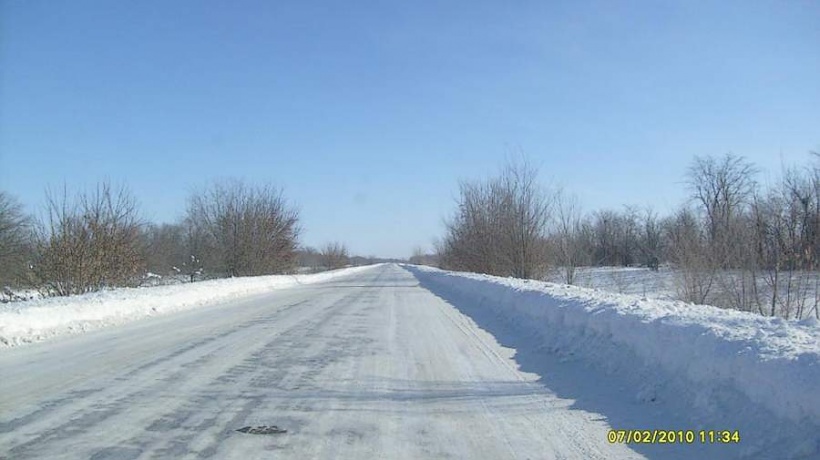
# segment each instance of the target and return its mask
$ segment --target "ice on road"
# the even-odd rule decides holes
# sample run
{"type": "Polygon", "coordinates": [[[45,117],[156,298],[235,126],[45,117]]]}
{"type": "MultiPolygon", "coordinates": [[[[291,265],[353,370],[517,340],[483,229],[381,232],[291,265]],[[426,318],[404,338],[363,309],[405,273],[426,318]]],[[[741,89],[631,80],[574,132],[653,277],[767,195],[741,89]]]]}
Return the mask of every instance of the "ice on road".
{"type": "Polygon", "coordinates": [[[382,265],[330,281],[276,291],[269,294],[62,339],[4,351],[0,356],[0,457],[109,459],[152,458],[486,458],[575,458],[592,459],[644,458],[627,446],[607,443],[608,422],[604,415],[572,407],[574,401],[561,398],[537,380],[539,376],[518,371],[512,350],[501,347],[494,338],[449,304],[421,286],[413,275],[396,265],[382,265]],[[245,427],[274,426],[286,431],[255,434],[236,431],[245,427]]]}

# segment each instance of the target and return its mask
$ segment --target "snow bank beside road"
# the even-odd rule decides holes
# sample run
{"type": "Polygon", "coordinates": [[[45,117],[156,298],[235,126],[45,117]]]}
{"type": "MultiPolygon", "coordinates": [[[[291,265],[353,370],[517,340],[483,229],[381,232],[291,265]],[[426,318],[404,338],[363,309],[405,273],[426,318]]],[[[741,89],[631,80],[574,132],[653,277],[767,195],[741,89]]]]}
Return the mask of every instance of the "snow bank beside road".
{"type": "MultiPolygon", "coordinates": [[[[769,433],[781,430],[777,423],[755,413],[749,402],[760,406],[795,427],[802,427],[815,436],[795,434],[793,450],[782,458],[816,455],[820,446],[816,430],[820,428],[820,326],[815,319],[793,322],[711,307],[600,292],[572,286],[463,273],[448,272],[426,267],[406,266],[427,286],[444,293],[454,293],[464,298],[474,311],[488,312],[509,325],[519,334],[531,337],[538,345],[558,354],[576,357],[606,370],[642,382],[637,396],[639,400],[654,401],[658,393],[688,401],[694,414],[703,415],[704,421],[759,416],[758,427],[770,426],[769,433]]],[[[781,444],[788,445],[784,440],[790,433],[778,432],[781,444]]],[[[748,439],[748,443],[766,444],[766,440],[748,439]]]]}
{"type": "Polygon", "coordinates": [[[141,288],[127,288],[115,289],[80,296],[48,298],[0,305],[0,348],[20,345],[26,343],[39,341],[59,335],[74,334],[137,320],[145,317],[181,311],[278,289],[320,282],[368,269],[373,266],[364,266],[307,275],[281,275],[211,280],[194,283],[141,288]]]}

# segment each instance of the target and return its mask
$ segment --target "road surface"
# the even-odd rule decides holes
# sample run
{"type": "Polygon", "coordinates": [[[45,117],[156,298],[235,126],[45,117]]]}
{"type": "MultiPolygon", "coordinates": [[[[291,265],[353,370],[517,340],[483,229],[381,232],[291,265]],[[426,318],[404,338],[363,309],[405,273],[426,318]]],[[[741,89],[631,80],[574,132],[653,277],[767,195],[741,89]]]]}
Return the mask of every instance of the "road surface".
{"type": "Polygon", "coordinates": [[[605,417],[571,407],[573,401],[560,399],[532,375],[518,371],[512,350],[500,347],[494,338],[449,304],[421,286],[413,275],[396,265],[383,265],[324,283],[280,290],[232,303],[142,321],[69,338],[0,351],[0,459],[47,458],[120,459],[145,458],[331,458],[354,459],[383,458],[557,459],[642,458],[624,445],[608,445],[605,417]],[[286,433],[254,434],[235,431],[244,427],[276,426],[286,433]]]}

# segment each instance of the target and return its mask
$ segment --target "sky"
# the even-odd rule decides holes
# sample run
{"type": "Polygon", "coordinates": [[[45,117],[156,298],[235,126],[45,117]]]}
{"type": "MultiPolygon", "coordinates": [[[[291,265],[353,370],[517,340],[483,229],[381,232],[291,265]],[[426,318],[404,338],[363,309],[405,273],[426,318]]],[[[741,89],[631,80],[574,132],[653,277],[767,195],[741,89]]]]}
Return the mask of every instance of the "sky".
{"type": "Polygon", "coordinates": [[[415,246],[430,250],[433,239],[443,234],[443,219],[453,212],[459,180],[490,178],[510,155],[524,155],[538,167],[544,186],[562,186],[589,211],[634,205],[668,212],[686,200],[685,173],[694,156],[740,154],[759,166],[761,183],[774,181],[785,166],[809,163],[809,151],[820,151],[820,3],[813,1],[434,1],[104,1],[0,0],[0,189],[13,194],[33,213],[43,205],[46,187],[88,188],[101,180],[127,184],[140,201],[146,219],[171,223],[183,215],[187,196],[215,180],[234,178],[278,185],[301,214],[304,244],[318,246],[334,239],[345,243],[354,254],[407,258],[415,246]]]}

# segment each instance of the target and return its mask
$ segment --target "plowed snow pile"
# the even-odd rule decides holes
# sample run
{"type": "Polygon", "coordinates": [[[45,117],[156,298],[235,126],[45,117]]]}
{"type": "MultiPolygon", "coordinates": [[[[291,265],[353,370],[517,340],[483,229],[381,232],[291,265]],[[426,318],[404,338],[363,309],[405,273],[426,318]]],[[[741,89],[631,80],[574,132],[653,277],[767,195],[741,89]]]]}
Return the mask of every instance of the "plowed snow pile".
{"type": "Polygon", "coordinates": [[[146,317],[165,314],[195,308],[266,292],[272,290],[325,281],[369,268],[370,266],[350,268],[308,275],[281,275],[210,280],[196,283],[140,288],[123,288],[70,297],[55,297],[0,305],[0,348],[35,342],[61,335],[79,333],[138,320],[146,317]]]}
{"type": "Polygon", "coordinates": [[[741,457],[772,456],[772,451],[783,453],[782,458],[820,458],[820,325],[816,319],[790,321],[712,307],[609,293],[566,285],[437,270],[429,267],[404,266],[418,277],[424,287],[465,306],[467,315],[481,316],[485,329],[500,323],[526,341],[517,341],[540,353],[548,353],[582,361],[608,377],[602,384],[631,387],[639,404],[664,405],[682,413],[690,429],[740,429],[744,439],[741,457]]]}

